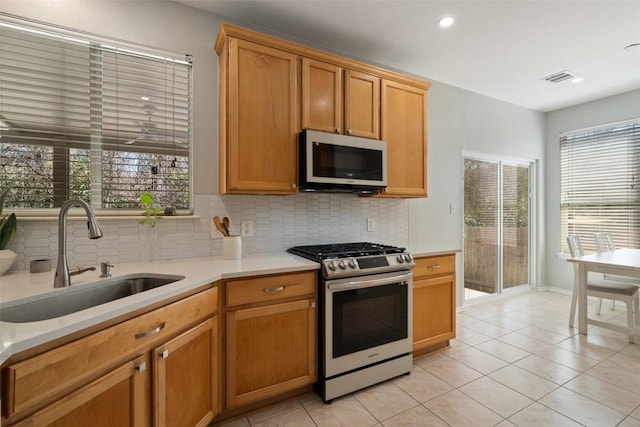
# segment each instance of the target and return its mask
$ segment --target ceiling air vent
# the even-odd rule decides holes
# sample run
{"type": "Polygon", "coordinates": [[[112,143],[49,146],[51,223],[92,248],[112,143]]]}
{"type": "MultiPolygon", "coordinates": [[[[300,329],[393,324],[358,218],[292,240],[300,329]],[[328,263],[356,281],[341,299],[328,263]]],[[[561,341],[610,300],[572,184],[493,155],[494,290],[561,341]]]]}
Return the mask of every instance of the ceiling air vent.
{"type": "Polygon", "coordinates": [[[561,71],[543,78],[542,80],[544,80],[553,83],[559,83],[566,80],[572,79],[577,77],[577,75],[576,74],[566,70],[561,71]]]}

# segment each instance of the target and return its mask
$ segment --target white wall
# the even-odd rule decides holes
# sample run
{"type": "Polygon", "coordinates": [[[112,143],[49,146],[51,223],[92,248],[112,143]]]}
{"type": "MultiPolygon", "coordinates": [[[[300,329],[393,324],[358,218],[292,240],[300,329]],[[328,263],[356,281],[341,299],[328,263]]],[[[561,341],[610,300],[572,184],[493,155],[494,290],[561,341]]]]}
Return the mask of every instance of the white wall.
{"type": "Polygon", "coordinates": [[[546,235],[546,260],[545,267],[547,286],[572,289],[573,270],[567,262],[559,258],[561,238],[566,236],[560,236],[560,164],[559,135],[563,132],[631,119],[640,118],[640,89],[630,92],[567,108],[547,113],[546,118],[545,156],[547,168],[546,184],[546,196],[547,200],[545,214],[547,226],[545,231],[546,235]]]}
{"type": "MultiPolygon", "coordinates": [[[[81,228],[69,236],[81,250],[72,252],[69,263],[96,263],[108,255],[115,262],[139,259],[173,258],[220,254],[220,240],[209,238],[209,217],[227,213],[237,225],[242,218],[256,221],[256,237],[243,243],[244,254],[283,250],[287,245],[319,242],[366,240],[392,244],[416,246],[424,250],[449,250],[462,248],[462,154],[468,151],[490,155],[542,160],[544,115],[530,110],[436,82],[429,91],[428,118],[428,176],[429,198],[413,200],[373,200],[344,195],[300,195],[293,197],[263,196],[217,196],[217,57],[213,49],[221,18],[174,2],[161,1],[57,0],[2,0],[0,11],[36,20],[171,51],[194,54],[194,169],[195,213],[201,217],[192,220],[166,221],[159,226],[159,250],[149,251],[135,220],[121,220],[107,223],[109,232],[92,247],[87,246],[81,228]],[[378,232],[366,232],[366,218],[372,216],[378,220],[378,232]],[[448,213],[451,203],[455,213],[448,213]]],[[[18,235],[11,246],[20,256],[15,268],[26,268],[29,260],[45,256],[54,258],[57,238],[55,222],[29,222],[19,220],[18,235]]],[[[461,291],[462,277],[458,277],[458,287],[461,291]]],[[[393,69],[392,65],[377,64],[393,69]]],[[[278,35],[276,29],[267,31],[278,35]]],[[[459,268],[462,257],[458,256],[459,268]]]]}
{"type": "MultiPolygon", "coordinates": [[[[409,241],[411,247],[426,248],[436,250],[461,249],[463,245],[462,227],[463,215],[463,154],[472,153],[503,159],[542,160],[544,151],[544,114],[444,84],[435,82],[429,91],[428,122],[428,198],[410,200],[409,205],[409,241]]],[[[463,289],[463,277],[458,274],[458,306],[462,305],[463,289]]],[[[538,184],[538,200],[543,200],[543,186],[538,184]]],[[[457,259],[458,271],[462,271],[462,254],[457,259]]]]}

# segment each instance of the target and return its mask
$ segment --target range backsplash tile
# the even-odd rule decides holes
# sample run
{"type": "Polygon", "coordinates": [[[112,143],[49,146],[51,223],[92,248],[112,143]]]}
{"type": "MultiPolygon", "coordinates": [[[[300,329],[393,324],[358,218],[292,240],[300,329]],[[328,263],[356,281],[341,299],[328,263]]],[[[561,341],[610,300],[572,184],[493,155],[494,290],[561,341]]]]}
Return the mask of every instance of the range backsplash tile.
{"type": "MultiPolygon", "coordinates": [[[[85,219],[70,219],[68,225],[68,262],[71,267],[78,265],[95,265],[107,260],[113,263],[187,258],[207,256],[222,256],[222,238],[214,228],[215,239],[211,237],[211,219],[214,215],[230,217],[232,234],[239,234],[241,221],[253,221],[255,235],[242,241],[243,255],[282,252],[294,245],[343,242],[366,241],[402,246],[408,244],[408,201],[401,199],[384,199],[361,197],[355,195],[321,193],[290,196],[277,196],[203,195],[194,197],[194,218],[162,219],[153,230],[136,219],[99,219],[104,236],[97,240],[88,240],[85,219]],[[367,218],[375,219],[376,231],[367,232],[367,218]]],[[[27,270],[31,260],[47,258],[51,259],[53,269],[57,260],[58,235],[57,220],[19,220],[15,238],[9,248],[19,254],[11,270],[27,270]]]]}

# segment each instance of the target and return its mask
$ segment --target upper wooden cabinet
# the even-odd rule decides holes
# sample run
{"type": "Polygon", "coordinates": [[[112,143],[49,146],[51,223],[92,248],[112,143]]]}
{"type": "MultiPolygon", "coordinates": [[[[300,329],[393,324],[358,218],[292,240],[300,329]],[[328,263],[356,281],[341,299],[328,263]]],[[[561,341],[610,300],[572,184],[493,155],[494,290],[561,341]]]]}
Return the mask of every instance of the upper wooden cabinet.
{"type": "Polygon", "coordinates": [[[302,128],[337,133],[343,133],[343,68],[331,64],[302,57],[302,128]]]}
{"type": "Polygon", "coordinates": [[[380,78],[370,74],[351,70],[345,70],[345,133],[348,135],[376,139],[380,139],[380,78]]]}
{"type": "Polygon", "coordinates": [[[220,69],[220,167],[219,176],[221,193],[260,193],[289,194],[297,192],[297,176],[298,90],[298,69],[297,56],[288,52],[244,40],[230,38],[226,41],[220,69]]]}
{"type": "Polygon", "coordinates": [[[426,197],[426,92],[430,84],[404,75],[225,23],[220,28],[215,48],[219,56],[219,171],[220,193],[249,194],[293,194],[297,192],[297,135],[304,128],[368,138],[385,140],[388,145],[388,187],[385,196],[404,197],[426,197]]]}
{"type": "Polygon", "coordinates": [[[379,139],[380,95],[380,78],[371,74],[350,70],[328,63],[307,58],[302,58],[302,128],[369,138],[379,139]]]}
{"type": "Polygon", "coordinates": [[[427,195],[427,169],[426,116],[426,103],[427,99],[426,90],[412,86],[387,80],[382,80],[382,122],[381,126],[382,138],[387,144],[387,187],[383,194],[389,196],[412,197],[423,197],[427,195]]]}

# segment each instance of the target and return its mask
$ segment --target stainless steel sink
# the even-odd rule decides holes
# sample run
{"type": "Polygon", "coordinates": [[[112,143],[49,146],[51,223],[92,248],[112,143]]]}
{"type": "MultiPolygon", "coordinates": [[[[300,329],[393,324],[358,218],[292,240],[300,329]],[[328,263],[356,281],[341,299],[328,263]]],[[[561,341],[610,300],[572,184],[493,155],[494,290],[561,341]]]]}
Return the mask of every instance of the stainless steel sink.
{"type": "Polygon", "coordinates": [[[140,273],[100,280],[94,283],[73,287],[63,288],[52,295],[36,299],[26,298],[24,302],[16,301],[10,301],[0,305],[0,321],[14,323],[24,323],[52,319],[106,303],[172,283],[184,279],[185,276],[147,273],[140,273]]]}

